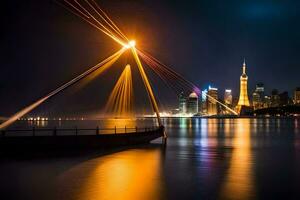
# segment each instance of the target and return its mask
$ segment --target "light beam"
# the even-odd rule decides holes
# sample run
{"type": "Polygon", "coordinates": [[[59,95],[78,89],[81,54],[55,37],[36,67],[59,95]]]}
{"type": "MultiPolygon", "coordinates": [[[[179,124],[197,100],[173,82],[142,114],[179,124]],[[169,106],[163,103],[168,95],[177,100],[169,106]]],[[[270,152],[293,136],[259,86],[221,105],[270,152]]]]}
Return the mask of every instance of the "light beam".
{"type": "Polygon", "coordinates": [[[108,113],[112,111],[115,116],[125,118],[131,117],[133,102],[132,104],[133,95],[133,91],[132,78],[130,65],[126,65],[125,69],[123,71],[114,87],[114,88],[110,95],[104,110],[108,113]]]}
{"type": "MultiPolygon", "coordinates": [[[[148,95],[150,99],[150,101],[154,111],[156,114],[158,121],[159,126],[162,126],[162,122],[161,120],[159,111],[156,99],[155,98],[154,94],[152,90],[152,88],[145,72],[143,67],[136,50],[135,47],[132,47],[131,50],[136,62],[140,73],[142,77],[142,79],[146,88],[148,95]]],[[[166,137],[166,135],[164,132],[164,137],[166,137]]]]}
{"type": "Polygon", "coordinates": [[[26,107],[12,116],[6,121],[1,124],[0,125],[0,130],[4,129],[5,128],[10,125],[23,116],[34,109],[41,104],[50,98],[59,93],[65,89],[76,83],[80,80],[84,78],[90,74],[97,70],[106,63],[113,59],[115,57],[120,55],[118,54],[122,54],[126,49],[124,47],[111,56],[107,58],[98,64],[81,74],[70,81],[61,86],[53,91],[49,93],[49,94],[30,105],[26,107]]]}

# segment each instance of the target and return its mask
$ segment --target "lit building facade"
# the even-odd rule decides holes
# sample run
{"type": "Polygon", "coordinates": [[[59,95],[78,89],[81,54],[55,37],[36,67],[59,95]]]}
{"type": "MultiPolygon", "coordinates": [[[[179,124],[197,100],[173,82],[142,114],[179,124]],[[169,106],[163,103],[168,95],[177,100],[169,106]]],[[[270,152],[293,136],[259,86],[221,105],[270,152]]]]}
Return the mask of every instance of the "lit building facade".
{"type": "Polygon", "coordinates": [[[265,95],[264,84],[262,83],[258,83],[256,86],[256,88],[252,95],[252,99],[254,110],[260,109],[264,107],[264,99],[265,95]]]}
{"type": "Polygon", "coordinates": [[[194,92],[192,92],[189,96],[187,100],[187,113],[190,114],[197,114],[198,112],[198,95],[194,92]]]}
{"type": "Polygon", "coordinates": [[[269,96],[265,96],[264,99],[263,108],[267,108],[271,107],[271,97],[269,96]]]}
{"type": "Polygon", "coordinates": [[[263,96],[264,96],[265,88],[264,89],[264,84],[263,83],[259,83],[257,84],[256,85],[256,92],[263,96]]]}
{"type": "Polygon", "coordinates": [[[248,96],[248,89],[247,85],[248,81],[248,77],[246,73],[246,63],[244,59],[243,68],[243,72],[240,78],[240,94],[238,103],[237,108],[240,113],[240,111],[242,106],[250,106],[250,104],[248,96]]]}
{"type": "Polygon", "coordinates": [[[207,93],[208,94],[207,101],[207,114],[210,115],[217,115],[218,113],[218,108],[216,100],[218,99],[218,89],[216,88],[212,88],[210,87],[207,93]]]}
{"type": "Polygon", "coordinates": [[[300,87],[296,88],[294,92],[294,96],[293,100],[294,104],[300,105],[300,87]]]}
{"type": "Polygon", "coordinates": [[[187,111],[187,101],[186,97],[182,91],[179,96],[179,113],[181,114],[185,114],[187,111]]]}
{"type": "Polygon", "coordinates": [[[202,91],[201,92],[201,98],[200,111],[202,115],[207,115],[207,95],[206,97],[208,90],[206,89],[202,91]]]}
{"type": "Polygon", "coordinates": [[[261,102],[261,98],[259,94],[255,91],[252,93],[252,101],[254,110],[260,109],[261,107],[261,103],[264,104],[261,102]]]}
{"type": "Polygon", "coordinates": [[[233,101],[232,90],[230,89],[226,89],[225,91],[224,98],[224,102],[227,106],[231,106],[233,101]]]}

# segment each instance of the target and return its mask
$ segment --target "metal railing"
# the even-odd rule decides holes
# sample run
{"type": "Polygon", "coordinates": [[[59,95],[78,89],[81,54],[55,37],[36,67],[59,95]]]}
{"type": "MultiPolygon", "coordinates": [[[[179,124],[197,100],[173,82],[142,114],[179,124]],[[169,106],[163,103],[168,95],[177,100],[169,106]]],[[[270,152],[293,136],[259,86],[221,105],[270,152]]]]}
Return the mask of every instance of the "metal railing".
{"type": "Polygon", "coordinates": [[[76,128],[78,127],[70,128],[59,128],[55,127],[51,128],[39,128],[33,127],[30,129],[12,129],[2,130],[1,132],[1,136],[3,137],[32,136],[68,136],[68,135],[72,136],[85,135],[93,135],[114,134],[136,133],[154,131],[159,129],[160,128],[156,126],[148,127],[126,127],[126,126],[122,128],[118,127],[106,128],[101,128],[98,126],[95,128],[76,128]]]}

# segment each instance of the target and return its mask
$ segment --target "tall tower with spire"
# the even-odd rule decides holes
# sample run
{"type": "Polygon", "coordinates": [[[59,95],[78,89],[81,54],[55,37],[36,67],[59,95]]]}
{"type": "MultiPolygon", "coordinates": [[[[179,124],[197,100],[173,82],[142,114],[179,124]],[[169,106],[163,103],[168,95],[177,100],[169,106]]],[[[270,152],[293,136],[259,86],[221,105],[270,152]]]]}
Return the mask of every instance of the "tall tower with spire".
{"type": "Polygon", "coordinates": [[[246,73],[246,62],[244,58],[243,68],[243,72],[241,76],[240,77],[240,94],[238,103],[237,108],[238,106],[238,111],[240,111],[241,107],[244,106],[250,106],[248,95],[247,84],[248,81],[248,77],[246,73]]]}

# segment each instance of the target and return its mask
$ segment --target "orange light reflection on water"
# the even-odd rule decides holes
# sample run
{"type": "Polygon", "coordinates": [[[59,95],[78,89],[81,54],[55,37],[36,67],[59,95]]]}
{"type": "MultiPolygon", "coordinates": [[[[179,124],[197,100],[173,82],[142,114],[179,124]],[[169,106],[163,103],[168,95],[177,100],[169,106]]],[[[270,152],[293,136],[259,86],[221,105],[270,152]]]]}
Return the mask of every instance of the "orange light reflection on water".
{"type": "Polygon", "coordinates": [[[255,190],[253,187],[253,172],[252,167],[253,169],[251,146],[250,123],[250,119],[237,119],[237,127],[235,130],[233,141],[233,151],[231,157],[228,171],[221,189],[221,198],[226,199],[252,199],[255,195],[255,190]]]}
{"type": "Polygon", "coordinates": [[[148,149],[144,150],[130,150],[109,155],[85,162],[65,172],[61,179],[67,182],[68,178],[73,176],[82,177],[68,183],[72,185],[69,187],[74,187],[79,188],[75,198],[85,200],[112,200],[116,200],[123,199],[121,200],[143,199],[148,200],[157,199],[161,199],[162,191],[160,164],[160,159],[161,153],[160,149],[148,149]]]}

